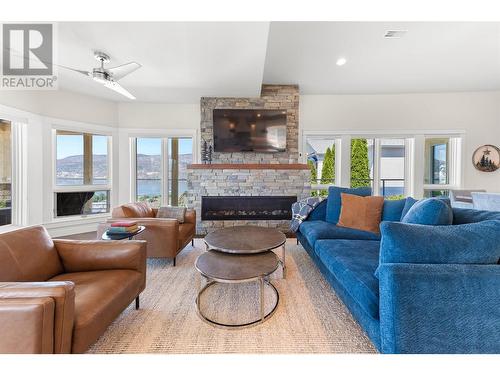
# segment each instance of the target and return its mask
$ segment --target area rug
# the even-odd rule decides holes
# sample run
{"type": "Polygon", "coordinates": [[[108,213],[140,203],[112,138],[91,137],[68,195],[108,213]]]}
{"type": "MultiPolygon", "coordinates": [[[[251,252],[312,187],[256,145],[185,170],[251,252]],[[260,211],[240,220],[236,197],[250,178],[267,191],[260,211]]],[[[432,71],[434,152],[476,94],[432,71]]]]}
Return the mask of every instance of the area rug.
{"type": "MultiPolygon", "coordinates": [[[[214,327],[202,321],[196,311],[195,300],[201,279],[194,267],[195,259],[205,250],[201,240],[196,240],[194,247],[189,246],[178,255],[176,268],[167,260],[149,259],[146,290],[141,294],[141,310],[135,310],[133,303],[121,314],[98,341],[89,349],[88,353],[173,353],[177,354],[240,353],[376,353],[374,347],[300,245],[296,245],[295,240],[289,239],[287,243],[286,279],[282,279],[281,270],[277,270],[270,278],[278,290],[280,297],[278,307],[274,315],[261,325],[235,330],[214,327]]],[[[201,300],[201,307],[206,315],[226,323],[240,323],[247,319],[254,319],[258,313],[258,284],[251,283],[246,285],[222,285],[209,289],[201,300]]],[[[268,287],[265,294],[267,311],[271,309],[274,302],[273,295],[268,287]]]]}

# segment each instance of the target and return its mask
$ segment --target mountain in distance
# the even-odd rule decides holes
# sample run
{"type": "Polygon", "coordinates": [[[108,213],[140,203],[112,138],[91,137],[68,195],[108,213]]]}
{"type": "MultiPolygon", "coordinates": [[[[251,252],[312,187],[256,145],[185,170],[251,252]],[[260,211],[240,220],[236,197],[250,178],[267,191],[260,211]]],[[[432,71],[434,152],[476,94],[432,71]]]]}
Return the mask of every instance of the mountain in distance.
{"type": "MultiPolygon", "coordinates": [[[[58,178],[82,178],[83,174],[83,155],[74,155],[57,160],[57,164],[56,173],[58,178]]],[[[160,178],[161,162],[161,155],[153,155],[137,154],[137,178],[141,179],[146,178],[160,178]]],[[[105,178],[107,175],[107,155],[93,155],[93,173],[96,178],[105,178]]],[[[192,163],[192,154],[181,154],[179,157],[179,170],[180,178],[185,178],[185,171],[188,164],[192,163]]]]}

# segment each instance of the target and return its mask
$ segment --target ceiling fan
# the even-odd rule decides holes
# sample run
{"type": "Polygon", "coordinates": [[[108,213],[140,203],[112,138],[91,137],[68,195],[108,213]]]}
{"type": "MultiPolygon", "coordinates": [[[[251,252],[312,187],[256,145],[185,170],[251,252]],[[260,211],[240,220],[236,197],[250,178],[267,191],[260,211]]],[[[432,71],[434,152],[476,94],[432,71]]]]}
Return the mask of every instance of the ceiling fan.
{"type": "Polygon", "coordinates": [[[104,65],[110,62],[110,58],[107,54],[100,51],[94,51],[94,58],[100,62],[100,66],[89,71],[80,70],[59,65],[63,68],[77,72],[87,76],[91,78],[95,81],[102,84],[106,87],[130,99],[136,99],[134,95],[133,95],[118,83],[117,81],[128,75],[141,67],[142,65],[136,62],[131,62],[111,68],[105,68],[104,65]]]}

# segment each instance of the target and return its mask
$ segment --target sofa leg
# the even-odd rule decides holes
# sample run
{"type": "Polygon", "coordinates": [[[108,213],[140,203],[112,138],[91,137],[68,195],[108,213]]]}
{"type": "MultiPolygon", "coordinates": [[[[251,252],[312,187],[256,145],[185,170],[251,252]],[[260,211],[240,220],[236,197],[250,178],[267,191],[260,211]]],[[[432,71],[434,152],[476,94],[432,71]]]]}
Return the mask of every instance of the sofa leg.
{"type": "Polygon", "coordinates": [[[194,237],[191,242],[191,244],[194,248],[194,237]]]}
{"type": "Polygon", "coordinates": [[[138,295],[135,300],[135,309],[138,310],[140,309],[140,300],[138,295]]]}
{"type": "Polygon", "coordinates": [[[296,239],[297,245],[299,245],[299,239],[298,238],[296,239]]]}
{"type": "Polygon", "coordinates": [[[173,260],[173,265],[175,268],[176,264],[176,257],[174,257],[173,260]]]}

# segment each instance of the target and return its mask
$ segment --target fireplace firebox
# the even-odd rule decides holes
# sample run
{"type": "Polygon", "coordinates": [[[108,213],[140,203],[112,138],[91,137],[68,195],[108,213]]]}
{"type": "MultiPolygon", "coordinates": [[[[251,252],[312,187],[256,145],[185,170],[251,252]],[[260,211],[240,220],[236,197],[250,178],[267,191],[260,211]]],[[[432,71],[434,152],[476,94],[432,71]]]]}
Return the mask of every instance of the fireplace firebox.
{"type": "Polygon", "coordinates": [[[201,209],[201,220],[290,220],[292,216],[291,205],[297,201],[297,196],[202,196],[201,209]]]}

